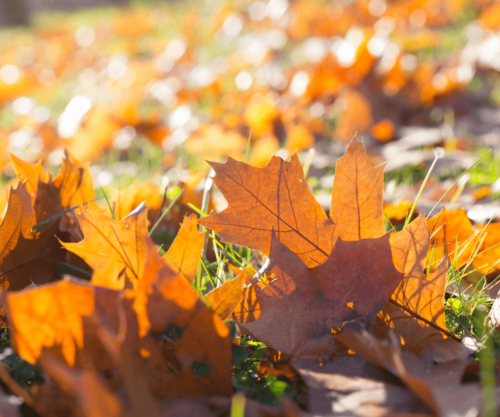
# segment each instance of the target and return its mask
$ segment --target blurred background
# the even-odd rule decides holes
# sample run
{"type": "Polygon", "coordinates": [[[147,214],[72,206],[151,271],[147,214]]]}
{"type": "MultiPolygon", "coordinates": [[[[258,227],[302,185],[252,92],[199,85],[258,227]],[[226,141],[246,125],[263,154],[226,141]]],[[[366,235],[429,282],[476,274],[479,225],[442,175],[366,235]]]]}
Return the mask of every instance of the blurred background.
{"type": "MultiPolygon", "coordinates": [[[[437,151],[443,155],[433,172],[433,177],[419,203],[422,211],[430,209],[456,177],[488,149],[493,149],[452,191],[443,203],[449,208],[464,207],[470,219],[480,223],[490,219],[498,208],[500,167],[497,149],[500,145],[500,2],[491,0],[257,0],[159,1],[91,0],[0,0],[0,164],[1,180],[0,205],[4,207],[14,172],[9,153],[28,161],[41,161],[55,173],[66,150],[81,163],[89,163],[95,186],[111,193],[143,183],[159,204],[167,184],[170,197],[184,187],[182,202],[200,206],[209,167],[204,160],[224,161],[229,156],[263,167],[274,154],[286,159],[297,151],[307,173],[307,182],[326,210],[329,206],[336,162],[355,133],[363,138],[374,166],[386,163],[386,213],[395,225],[403,220],[437,151]]],[[[214,210],[223,210],[226,202],[217,190],[212,195],[214,210]]]]}

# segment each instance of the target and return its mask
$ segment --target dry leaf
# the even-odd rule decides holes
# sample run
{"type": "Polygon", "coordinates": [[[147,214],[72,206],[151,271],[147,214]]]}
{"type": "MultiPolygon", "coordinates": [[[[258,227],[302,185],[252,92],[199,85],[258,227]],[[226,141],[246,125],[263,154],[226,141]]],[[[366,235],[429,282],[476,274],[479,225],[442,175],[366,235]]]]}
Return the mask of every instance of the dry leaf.
{"type": "Polygon", "coordinates": [[[205,297],[214,313],[223,320],[227,319],[235,309],[241,302],[244,294],[243,287],[247,279],[247,274],[245,270],[232,280],[225,283],[215,289],[206,295],[205,297]]]}
{"type": "Polygon", "coordinates": [[[185,217],[181,227],[174,241],[164,257],[167,263],[171,268],[175,272],[182,276],[190,282],[193,282],[196,277],[199,262],[205,238],[205,232],[199,232],[197,222],[196,215],[193,214],[185,217]]]}
{"type": "Polygon", "coordinates": [[[328,357],[336,351],[331,334],[331,328],[341,328],[345,323],[350,321],[369,325],[386,303],[402,278],[404,263],[410,244],[410,233],[403,233],[393,236],[386,235],[377,239],[367,239],[351,242],[337,241],[328,260],[320,266],[310,268],[295,254],[278,240],[276,235],[272,236],[270,259],[271,263],[269,268],[278,278],[262,289],[257,286],[258,278],[251,281],[260,304],[261,312],[259,319],[251,323],[240,324],[240,327],[261,341],[293,357],[328,357]]]}
{"type": "Polygon", "coordinates": [[[435,413],[440,416],[447,416],[466,415],[477,416],[481,407],[481,396],[480,383],[469,383],[461,384],[466,366],[465,362],[456,360],[437,365],[431,362],[428,364],[409,352],[403,352],[393,336],[389,341],[379,341],[367,332],[359,333],[350,332],[336,337],[359,355],[374,364],[384,368],[402,380],[409,389],[425,404],[435,413]]]}
{"type": "Polygon", "coordinates": [[[118,221],[124,218],[139,206],[143,201],[148,209],[148,217],[150,224],[153,224],[158,217],[159,211],[161,207],[163,199],[161,192],[160,187],[150,182],[140,184],[138,180],[125,189],[119,191],[117,197],[112,203],[113,211],[118,221]]]}
{"type": "Polygon", "coordinates": [[[0,253],[2,288],[6,290],[19,290],[28,286],[33,283],[39,285],[55,279],[58,266],[53,260],[64,260],[64,254],[54,237],[57,230],[57,224],[48,225],[39,233],[30,231],[34,224],[34,212],[29,194],[26,188],[26,183],[19,182],[16,189],[11,188],[6,214],[0,226],[0,245],[2,249],[0,253]]]}
{"type": "Polygon", "coordinates": [[[367,156],[364,144],[355,137],[349,145],[345,155],[338,160],[332,195],[331,210],[330,215],[335,225],[335,235],[349,241],[367,238],[376,238],[385,235],[383,215],[383,174],[384,166],[374,169],[367,156]]]}
{"type": "Polygon", "coordinates": [[[9,154],[15,171],[18,179],[22,182],[28,181],[26,185],[28,192],[31,193],[33,205],[37,194],[38,183],[39,179],[44,182],[49,182],[49,174],[43,170],[43,166],[41,160],[36,163],[31,163],[24,161],[12,154],[9,154]]]}
{"type": "Polygon", "coordinates": [[[120,417],[122,414],[122,407],[117,397],[113,394],[94,370],[87,369],[81,370],[70,367],[50,354],[46,353],[41,358],[40,364],[52,378],[59,382],[65,388],[78,397],[79,403],[85,417],[120,417]]]}
{"type": "Polygon", "coordinates": [[[229,207],[221,213],[200,219],[199,223],[221,235],[226,242],[240,244],[268,254],[270,249],[270,238],[273,227],[282,243],[301,256],[308,265],[321,264],[327,257],[330,249],[333,230],[333,224],[319,204],[314,198],[306,183],[297,155],[294,155],[288,164],[280,158],[274,156],[265,168],[256,168],[229,158],[226,164],[210,163],[217,174],[214,178],[215,183],[229,202],[229,207]]]}
{"type": "Polygon", "coordinates": [[[324,211],[314,198],[305,181],[302,169],[296,155],[287,163],[280,158],[274,156],[265,168],[259,169],[231,159],[226,164],[210,163],[217,174],[214,181],[228,201],[229,207],[221,213],[200,219],[198,223],[210,228],[222,236],[225,241],[253,248],[268,255],[271,230],[274,229],[280,241],[298,255],[309,266],[321,264],[326,260],[336,239],[341,236],[344,240],[379,237],[385,233],[382,210],[383,202],[383,167],[375,169],[371,166],[363,144],[356,137],[350,144],[344,157],[338,161],[337,172],[333,186],[331,219],[328,219],[324,211]]]}
{"type": "Polygon", "coordinates": [[[431,218],[427,219],[427,226],[431,233],[431,238],[429,250],[427,258],[427,262],[433,269],[447,254],[451,263],[456,267],[463,266],[469,259],[474,250],[475,244],[474,239],[470,239],[474,233],[473,227],[464,210],[449,210],[443,209],[440,213],[431,218]]]}
{"type": "Polygon", "coordinates": [[[299,372],[309,389],[309,412],[318,416],[361,416],[372,417],[392,415],[430,415],[426,407],[409,391],[403,387],[387,372],[371,364],[359,356],[342,354],[334,356],[329,362],[320,365],[309,362],[294,362],[294,366],[299,372]]]}
{"type": "Polygon", "coordinates": [[[409,233],[411,237],[411,243],[405,262],[403,279],[391,298],[400,305],[388,303],[379,315],[382,334],[386,337],[389,327],[402,338],[404,349],[418,354],[435,343],[448,337],[441,331],[414,316],[416,315],[446,331],[444,304],[444,299],[449,263],[446,258],[432,273],[427,275],[423,273],[430,238],[425,219],[421,214],[412,224],[415,226],[399,233],[409,233]],[[402,306],[414,314],[413,315],[398,306],[402,306]]]}
{"type": "Polygon", "coordinates": [[[137,209],[119,222],[95,210],[84,211],[77,216],[85,239],[79,243],[61,243],[65,248],[83,258],[94,270],[92,280],[94,284],[116,289],[133,288],[142,277],[144,272],[146,255],[145,251],[147,235],[147,210],[144,205],[140,205],[137,209]]]}

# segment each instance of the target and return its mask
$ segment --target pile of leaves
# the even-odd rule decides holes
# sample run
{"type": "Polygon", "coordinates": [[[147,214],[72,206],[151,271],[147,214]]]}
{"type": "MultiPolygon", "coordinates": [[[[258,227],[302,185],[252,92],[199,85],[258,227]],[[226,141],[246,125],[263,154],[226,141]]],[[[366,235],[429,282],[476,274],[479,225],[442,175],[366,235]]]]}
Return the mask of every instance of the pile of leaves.
{"type": "Polygon", "coordinates": [[[230,204],[223,212],[197,219],[195,215],[186,216],[178,234],[166,252],[155,244],[146,204],[141,203],[118,221],[115,214],[116,204],[101,208],[96,203],[88,170],[67,153],[61,172],[53,179],[41,166],[13,159],[20,180],[12,190],[0,229],[2,285],[1,302],[5,325],[0,370],[3,390],[0,411],[8,415],[73,416],[235,416],[366,415],[490,415],[495,410],[497,369],[494,354],[500,313],[496,302],[490,312],[471,299],[474,319],[462,335],[447,327],[445,306],[460,316],[460,278],[469,266],[459,259],[471,244],[475,251],[494,243],[473,230],[464,242],[455,235],[458,212],[442,212],[434,218],[417,217],[399,231],[385,229],[383,210],[383,167],[372,168],[363,143],[355,137],[337,165],[329,216],[311,194],[296,154],[287,162],[276,156],[262,169],[229,158],[226,163],[211,163],[216,175],[213,179],[230,204]],[[450,275],[457,277],[451,293],[446,295],[450,275]],[[234,259],[226,273],[222,256],[234,259]],[[212,277],[212,259],[216,257],[217,273],[212,277]]]}

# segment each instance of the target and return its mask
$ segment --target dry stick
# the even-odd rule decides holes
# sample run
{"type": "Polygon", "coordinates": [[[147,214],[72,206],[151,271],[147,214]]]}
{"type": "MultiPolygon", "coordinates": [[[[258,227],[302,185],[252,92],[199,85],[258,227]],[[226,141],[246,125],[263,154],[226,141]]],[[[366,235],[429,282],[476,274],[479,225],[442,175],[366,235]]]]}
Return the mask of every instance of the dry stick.
{"type": "Polygon", "coordinates": [[[389,300],[389,301],[417,319],[422,321],[446,335],[460,342],[461,340],[460,338],[450,332],[446,330],[426,319],[417,314],[406,307],[400,304],[396,301],[392,299],[389,300]]]}

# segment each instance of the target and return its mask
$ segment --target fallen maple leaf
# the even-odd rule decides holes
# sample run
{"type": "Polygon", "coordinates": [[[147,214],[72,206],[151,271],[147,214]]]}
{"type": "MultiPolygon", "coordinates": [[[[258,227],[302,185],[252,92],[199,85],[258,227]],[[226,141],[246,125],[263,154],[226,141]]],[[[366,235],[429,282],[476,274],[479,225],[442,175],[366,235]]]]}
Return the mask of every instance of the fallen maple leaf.
{"type": "MultiPolygon", "coordinates": [[[[117,383],[117,355],[123,355],[122,349],[131,349],[133,361],[138,373],[144,376],[152,393],[159,398],[195,397],[209,394],[230,395],[232,391],[231,376],[231,351],[232,341],[229,328],[200,300],[189,310],[170,300],[163,298],[163,304],[156,302],[155,308],[148,311],[150,321],[156,324],[169,315],[160,328],[151,328],[151,333],[140,336],[138,316],[133,308],[134,300],[133,290],[124,296],[122,292],[97,286],[87,283],[64,280],[57,283],[16,293],[2,293],[2,304],[8,313],[11,342],[19,355],[32,364],[38,363],[45,353],[49,352],[72,366],[81,367],[90,357],[94,366],[111,383],[117,383]],[[162,346],[158,342],[169,328],[176,329],[175,336],[162,346]],[[123,334],[116,342],[101,340],[111,333],[123,334]],[[32,337],[34,331],[38,336],[32,337]]],[[[161,293],[153,293],[161,297],[161,293]]]]}
{"type": "Polygon", "coordinates": [[[321,264],[326,260],[337,238],[341,237],[345,240],[380,237],[385,233],[382,213],[383,167],[375,169],[370,164],[363,144],[355,137],[351,142],[344,157],[338,161],[337,174],[333,185],[332,206],[329,219],[306,185],[302,168],[296,155],[287,163],[280,158],[274,156],[265,168],[259,169],[229,158],[226,164],[210,163],[217,174],[214,181],[228,201],[229,207],[221,213],[200,219],[199,223],[217,232],[225,241],[253,248],[269,255],[271,230],[275,230],[279,240],[297,254],[309,266],[321,264]]]}
{"type": "Polygon", "coordinates": [[[478,238],[481,242],[481,246],[478,250],[472,262],[473,267],[477,269],[480,274],[487,275],[497,274],[500,269],[500,245],[498,245],[500,228],[500,223],[491,223],[484,226],[477,226],[477,230],[482,234],[478,238]]]}
{"type": "Polygon", "coordinates": [[[432,273],[427,275],[423,273],[430,239],[424,216],[420,216],[412,223],[415,227],[405,229],[411,236],[411,243],[405,261],[403,279],[391,298],[398,304],[388,303],[379,315],[379,320],[383,323],[379,328],[386,337],[389,327],[404,340],[404,349],[418,354],[426,348],[447,337],[448,333],[445,322],[444,300],[449,263],[446,258],[432,273]]]}
{"type": "Polygon", "coordinates": [[[205,296],[206,301],[208,301],[210,307],[215,314],[223,320],[227,319],[234,310],[241,302],[244,295],[243,286],[247,279],[247,274],[245,270],[236,277],[234,279],[223,284],[212,291],[205,296]]]}
{"type": "Polygon", "coordinates": [[[409,389],[438,416],[477,415],[481,405],[481,389],[479,383],[461,383],[467,365],[465,361],[456,360],[437,365],[432,362],[425,362],[410,352],[403,352],[394,335],[387,341],[381,341],[366,332],[359,333],[349,332],[335,337],[359,355],[374,364],[386,369],[402,380],[409,389]]]}
{"type": "Polygon", "coordinates": [[[112,202],[113,211],[118,221],[124,218],[143,202],[144,202],[148,208],[148,218],[151,224],[153,224],[157,218],[162,205],[163,197],[162,198],[160,187],[150,182],[140,184],[138,180],[128,187],[119,191],[118,195],[116,197],[112,202]]]}
{"type": "Polygon", "coordinates": [[[79,405],[83,411],[83,416],[88,417],[120,417],[122,414],[122,407],[118,399],[105,384],[95,370],[85,369],[81,370],[69,367],[62,361],[47,353],[41,358],[40,364],[46,372],[62,386],[78,397],[79,405]]]}
{"type": "Polygon", "coordinates": [[[447,255],[451,263],[456,267],[461,267],[469,260],[474,250],[475,242],[471,238],[474,233],[472,225],[464,210],[449,210],[443,209],[440,213],[431,218],[427,219],[427,224],[428,228],[431,232],[431,237],[429,251],[427,259],[427,264],[431,264],[431,268],[434,268],[436,264],[447,255]]]}
{"type": "Polygon", "coordinates": [[[56,225],[49,225],[40,233],[31,231],[34,221],[34,211],[31,201],[31,197],[26,188],[26,183],[19,182],[16,189],[11,188],[6,214],[0,226],[0,261],[1,285],[4,290],[19,290],[33,283],[39,285],[50,281],[56,278],[56,271],[58,267],[52,260],[56,259],[64,259],[64,254],[53,236],[57,229],[56,225]]]}
{"type": "Polygon", "coordinates": [[[150,239],[146,239],[146,257],[144,273],[135,290],[129,294],[133,299],[133,308],[137,315],[139,327],[139,333],[142,338],[150,329],[153,331],[160,331],[165,328],[176,313],[178,307],[188,310],[193,309],[198,301],[198,297],[190,283],[169,267],[164,258],[160,256],[154,243],[150,239]],[[164,300],[172,303],[167,305],[164,300]]]}
{"type": "Polygon", "coordinates": [[[29,180],[26,185],[28,192],[31,193],[33,205],[37,194],[38,183],[39,179],[44,182],[49,182],[49,174],[43,168],[42,161],[38,161],[37,163],[31,163],[24,161],[12,154],[9,154],[10,158],[18,179],[23,182],[29,180]]]}
{"type": "MultiPolygon", "coordinates": [[[[52,183],[47,184],[56,188],[61,210],[87,203],[95,200],[95,195],[92,178],[87,166],[82,165],[65,150],[65,157],[62,161],[62,165],[59,173],[52,183]]],[[[47,215],[55,214],[58,210],[47,210],[47,215]]]]}
{"type": "Polygon", "coordinates": [[[60,242],[67,250],[76,254],[85,260],[94,270],[92,278],[93,283],[115,289],[134,288],[143,275],[145,266],[145,241],[147,237],[147,210],[144,205],[140,206],[121,221],[116,221],[105,215],[95,210],[85,211],[78,215],[79,223],[84,235],[84,241],[77,243],[60,242]]]}
{"type": "Polygon", "coordinates": [[[370,363],[359,356],[342,354],[334,356],[329,362],[320,365],[310,362],[294,362],[294,366],[303,378],[309,390],[309,412],[315,415],[342,416],[349,415],[363,417],[381,417],[389,415],[429,415],[428,409],[409,391],[403,387],[386,371],[370,363]]]}
{"type": "Polygon", "coordinates": [[[364,144],[355,137],[349,145],[346,155],[339,159],[337,164],[332,197],[330,217],[335,224],[335,235],[340,237],[344,240],[354,240],[379,237],[385,234],[383,215],[383,176],[384,166],[373,168],[366,154],[364,144]]]}
{"type": "Polygon", "coordinates": [[[231,392],[231,384],[228,378],[231,366],[231,339],[229,329],[216,314],[199,299],[191,285],[181,276],[173,272],[157,252],[153,242],[149,241],[146,271],[136,290],[128,293],[137,316],[139,335],[145,335],[148,329],[154,334],[164,335],[167,328],[172,329],[172,336],[162,348],[173,369],[180,369],[177,392],[185,390],[193,395],[206,391],[225,395],[231,392]],[[192,372],[199,368],[210,374],[198,376],[192,372]]]}
{"type": "Polygon", "coordinates": [[[199,262],[205,238],[205,232],[199,232],[198,229],[196,215],[193,214],[185,217],[181,227],[175,239],[164,257],[167,263],[172,269],[190,282],[193,282],[196,277],[199,262]]]}
{"type": "Polygon", "coordinates": [[[20,292],[2,294],[2,305],[8,314],[11,333],[11,341],[18,354],[30,363],[35,364],[45,348],[53,348],[53,353],[62,358],[70,365],[77,363],[89,352],[84,352],[82,357],[79,353],[84,346],[84,336],[85,326],[81,317],[91,315],[95,308],[94,297],[94,291],[101,292],[104,298],[110,294],[110,290],[73,283],[64,280],[57,283],[20,292]]]}
{"type": "Polygon", "coordinates": [[[392,236],[388,234],[379,238],[348,242],[338,239],[327,261],[318,267],[310,268],[295,254],[282,243],[274,233],[272,237],[269,270],[276,274],[277,279],[262,289],[257,284],[258,278],[251,280],[260,304],[261,312],[259,319],[251,323],[240,324],[241,328],[261,341],[282,352],[289,354],[292,358],[312,356],[319,357],[327,357],[336,351],[331,334],[331,328],[340,328],[347,322],[352,321],[369,325],[387,302],[403,277],[404,263],[411,241],[411,233],[402,233],[392,236]]]}
{"type": "Polygon", "coordinates": [[[76,227],[71,221],[68,214],[64,218],[60,218],[67,210],[85,203],[88,208],[98,209],[95,202],[95,193],[93,188],[93,184],[88,167],[82,165],[77,161],[67,152],[65,152],[65,157],[62,162],[62,166],[58,175],[53,181],[49,177],[46,182],[42,176],[38,177],[37,191],[34,206],[37,227],[50,227],[45,224],[57,224],[60,231],[65,232],[75,233],[73,229],[76,227]]]}
{"type": "Polygon", "coordinates": [[[221,235],[225,241],[249,247],[267,254],[269,253],[271,231],[273,227],[282,242],[300,255],[309,264],[322,263],[326,258],[332,243],[333,223],[327,216],[308,188],[296,153],[288,164],[280,158],[274,156],[265,168],[256,168],[229,158],[226,164],[210,163],[216,174],[214,181],[229,203],[229,207],[221,213],[200,219],[199,223],[221,235]]]}

